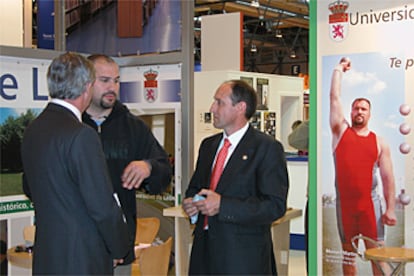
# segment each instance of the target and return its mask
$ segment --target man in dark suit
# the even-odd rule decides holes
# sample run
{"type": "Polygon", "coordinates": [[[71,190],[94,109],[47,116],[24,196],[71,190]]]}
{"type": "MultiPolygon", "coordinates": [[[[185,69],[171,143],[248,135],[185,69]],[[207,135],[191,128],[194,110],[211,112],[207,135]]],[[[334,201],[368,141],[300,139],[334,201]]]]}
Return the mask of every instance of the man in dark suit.
{"type": "Polygon", "coordinates": [[[128,250],[128,230],[122,212],[112,188],[99,138],[95,131],[81,122],[81,114],[89,105],[92,94],[91,88],[95,78],[95,71],[92,63],[81,55],[68,52],[54,59],[48,69],[47,80],[51,101],[44,110],[26,129],[22,144],[22,157],[24,174],[23,188],[27,196],[34,202],[36,230],[33,259],[33,274],[75,275],[88,274],[113,275],[113,266],[122,261],[128,250]]]}
{"type": "Polygon", "coordinates": [[[203,140],[200,147],[196,168],[186,192],[186,197],[183,201],[183,210],[190,216],[198,216],[195,229],[189,269],[189,275],[205,274],[262,275],[277,274],[272,247],[271,223],[285,214],[288,189],[288,178],[286,162],[282,145],[272,137],[252,128],[248,122],[255,111],[257,103],[256,93],[252,87],[240,80],[231,80],[223,83],[215,93],[214,100],[210,109],[213,115],[213,123],[216,128],[223,129],[223,133],[214,135],[203,140]],[[213,168],[220,158],[215,157],[225,143],[224,140],[228,140],[230,145],[225,161],[225,166],[219,179],[216,188],[209,186],[213,168]],[[195,200],[199,195],[204,196],[204,200],[195,200]]]}

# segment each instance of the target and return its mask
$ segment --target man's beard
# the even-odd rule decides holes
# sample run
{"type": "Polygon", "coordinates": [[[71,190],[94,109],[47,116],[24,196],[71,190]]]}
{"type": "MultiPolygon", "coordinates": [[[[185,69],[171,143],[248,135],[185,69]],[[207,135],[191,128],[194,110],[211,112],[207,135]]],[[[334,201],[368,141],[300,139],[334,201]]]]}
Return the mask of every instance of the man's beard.
{"type": "Polygon", "coordinates": [[[101,108],[105,109],[109,109],[113,107],[115,104],[116,100],[112,101],[105,101],[105,96],[109,94],[114,95],[116,99],[116,94],[112,92],[107,92],[109,93],[105,93],[102,97],[100,103],[101,108]]]}
{"type": "Polygon", "coordinates": [[[352,125],[355,126],[364,126],[365,124],[365,119],[363,118],[359,120],[355,118],[352,122],[352,125]]]}

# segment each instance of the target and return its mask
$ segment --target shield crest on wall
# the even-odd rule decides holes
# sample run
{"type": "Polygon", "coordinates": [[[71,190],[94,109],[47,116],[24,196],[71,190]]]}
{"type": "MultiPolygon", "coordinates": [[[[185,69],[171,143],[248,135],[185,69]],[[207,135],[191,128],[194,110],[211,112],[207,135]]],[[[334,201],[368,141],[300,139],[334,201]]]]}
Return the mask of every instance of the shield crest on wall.
{"type": "Polygon", "coordinates": [[[145,72],[144,75],[145,79],[144,84],[144,97],[147,102],[151,103],[156,101],[158,97],[158,82],[156,79],[158,75],[158,72],[151,69],[150,70],[145,72]]]}
{"type": "Polygon", "coordinates": [[[333,13],[329,15],[329,34],[331,39],[335,41],[339,42],[343,40],[347,37],[348,33],[349,25],[349,14],[345,12],[349,6],[349,2],[339,0],[334,2],[329,5],[329,10],[333,13]]]}

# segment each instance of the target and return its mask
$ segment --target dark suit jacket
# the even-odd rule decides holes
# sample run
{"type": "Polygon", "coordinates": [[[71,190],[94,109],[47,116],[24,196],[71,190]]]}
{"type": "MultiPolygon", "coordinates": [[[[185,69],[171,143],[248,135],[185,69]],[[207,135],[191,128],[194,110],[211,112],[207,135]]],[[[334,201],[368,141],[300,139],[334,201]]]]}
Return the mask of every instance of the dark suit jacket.
{"type": "MultiPolygon", "coordinates": [[[[254,274],[259,275],[275,273],[272,268],[274,264],[271,234],[271,223],[285,214],[288,189],[288,178],[286,162],[282,145],[273,138],[249,126],[247,131],[232,154],[225,168],[215,191],[221,195],[221,203],[219,213],[209,218],[209,227],[208,231],[203,230],[204,217],[200,212],[194,233],[194,237],[190,265],[190,274],[254,274]],[[207,236],[207,243],[203,242],[203,237],[207,236]],[[203,264],[208,264],[206,268],[203,264]]],[[[218,134],[205,139],[201,144],[195,172],[186,191],[186,197],[192,197],[203,188],[209,188],[211,170],[217,148],[222,138],[222,134],[218,134]]]]}
{"type": "Polygon", "coordinates": [[[64,107],[49,102],[45,110],[29,125],[25,132],[22,144],[22,157],[24,173],[24,190],[34,203],[36,231],[34,251],[33,274],[53,274],[57,275],[66,274],[78,275],[83,274],[94,274],[107,275],[113,273],[113,259],[124,257],[128,249],[128,231],[123,219],[121,210],[114,199],[112,187],[107,171],[106,164],[99,138],[93,129],[79,122],[73,113],[64,107]]]}

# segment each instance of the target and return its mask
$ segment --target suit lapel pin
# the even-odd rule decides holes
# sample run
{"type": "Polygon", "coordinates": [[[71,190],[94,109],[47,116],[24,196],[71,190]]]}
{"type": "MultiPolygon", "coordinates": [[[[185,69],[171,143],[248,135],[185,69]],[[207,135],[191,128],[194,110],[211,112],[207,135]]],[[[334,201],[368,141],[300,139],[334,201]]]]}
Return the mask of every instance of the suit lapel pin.
{"type": "Polygon", "coordinates": [[[247,155],[243,155],[242,158],[242,160],[247,160],[248,158],[248,156],[247,155]]]}

